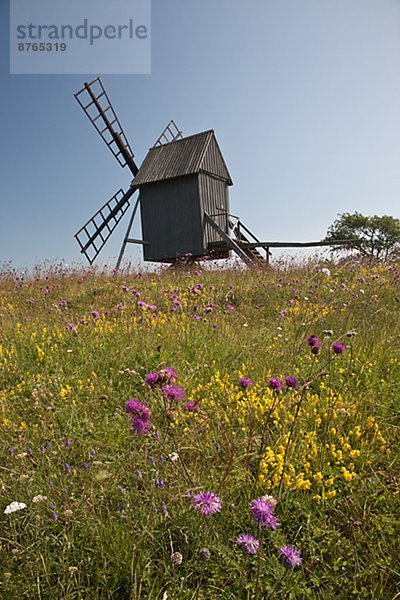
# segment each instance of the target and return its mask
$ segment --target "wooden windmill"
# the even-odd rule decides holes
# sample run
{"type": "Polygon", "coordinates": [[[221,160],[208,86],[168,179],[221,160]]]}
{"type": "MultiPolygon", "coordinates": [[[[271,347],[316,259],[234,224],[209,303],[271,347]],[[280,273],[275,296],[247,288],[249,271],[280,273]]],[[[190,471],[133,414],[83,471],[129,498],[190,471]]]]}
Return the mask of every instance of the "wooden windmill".
{"type": "Polygon", "coordinates": [[[238,218],[229,214],[229,187],[232,181],[213,130],[184,138],[173,120],[169,123],[147,155],[139,169],[123,129],[100,79],[87,83],[75,96],[84,111],[121,166],[129,168],[133,176],[132,183],[126,193],[121,189],[108,200],[75,235],[82,252],[91,265],[130,206],[130,200],[135,193],[139,192],[122,245],[117,264],[119,268],[127,243],[142,244],[144,260],[157,262],[172,263],[184,257],[198,260],[203,259],[228,258],[232,249],[249,266],[265,264],[266,260],[256,248],[247,246],[260,243],[238,218]],[[143,240],[131,239],[130,233],[139,205],[143,240]]]}

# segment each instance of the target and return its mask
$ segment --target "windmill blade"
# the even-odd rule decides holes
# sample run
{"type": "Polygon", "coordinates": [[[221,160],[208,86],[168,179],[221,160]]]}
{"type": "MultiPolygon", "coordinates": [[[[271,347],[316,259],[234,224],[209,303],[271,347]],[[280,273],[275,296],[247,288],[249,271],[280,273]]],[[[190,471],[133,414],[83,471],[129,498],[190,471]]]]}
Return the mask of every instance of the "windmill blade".
{"type": "Polygon", "coordinates": [[[136,191],[132,186],[125,194],[121,189],[108,200],[75,235],[82,252],[85,255],[89,263],[92,264],[129,207],[130,205],[129,199],[136,191]]]}
{"type": "Polygon", "coordinates": [[[76,99],[96,129],[99,134],[122,167],[128,166],[135,177],[138,171],[138,168],[134,160],[134,155],[121,125],[107,94],[99,77],[89,83],[85,83],[83,88],[74,95],[76,99]]]}
{"type": "Polygon", "coordinates": [[[161,134],[155,143],[153,148],[167,144],[175,141],[183,137],[182,133],[177,126],[173,120],[171,120],[161,134]]]}

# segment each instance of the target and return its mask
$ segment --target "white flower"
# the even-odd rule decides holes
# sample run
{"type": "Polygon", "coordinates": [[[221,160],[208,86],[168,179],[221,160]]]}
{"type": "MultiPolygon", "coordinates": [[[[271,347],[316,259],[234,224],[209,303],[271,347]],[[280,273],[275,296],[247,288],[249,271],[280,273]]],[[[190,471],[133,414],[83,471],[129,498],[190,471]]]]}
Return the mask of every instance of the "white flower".
{"type": "Polygon", "coordinates": [[[47,500],[47,497],[40,494],[36,496],[32,499],[33,504],[34,503],[37,503],[42,502],[47,500]]]}
{"type": "Polygon", "coordinates": [[[322,268],[321,271],[325,276],[329,277],[331,274],[329,269],[327,268],[322,268]]]}
{"type": "Polygon", "coordinates": [[[169,454],[169,457],[172,462],[176,462],[179,458],[179,454],[176,452],[171,452],[173,453],[169,454]]]}
{"type": "Polygon", "coordinates": [[[10,514],[14,512],[16,512],[23,509],[27,507],[28,506],[24,503],[22,503],[14,501],[5,508],[4,513],[5,514],[10,514]]]}

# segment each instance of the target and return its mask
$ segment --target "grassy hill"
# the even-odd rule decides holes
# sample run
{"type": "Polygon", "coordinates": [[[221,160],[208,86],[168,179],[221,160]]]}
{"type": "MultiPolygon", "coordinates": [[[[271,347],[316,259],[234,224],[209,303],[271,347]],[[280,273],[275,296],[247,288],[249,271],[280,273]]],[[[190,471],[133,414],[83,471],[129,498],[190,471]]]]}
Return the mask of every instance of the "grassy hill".
{"type": "Polygon", "coordinates": [[[10,271],[0,274],[0,519],[1,525],[0,592],[4,598],[232,599],[273,598],[393,598],[399,591],[399,511],[400,265],[351,263],[339,265],[310,265],[261,271],[169,271],[159,275],[89,271],[37,270],[29,279],[10,271]]]}

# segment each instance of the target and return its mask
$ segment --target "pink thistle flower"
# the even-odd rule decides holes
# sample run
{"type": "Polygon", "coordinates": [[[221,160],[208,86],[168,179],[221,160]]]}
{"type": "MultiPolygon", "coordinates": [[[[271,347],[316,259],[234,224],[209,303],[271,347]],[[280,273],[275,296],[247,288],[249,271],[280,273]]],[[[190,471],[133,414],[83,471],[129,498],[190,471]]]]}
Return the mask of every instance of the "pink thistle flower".
{"type": "Polygon", "coordinates": [[[195,495],[192,501],[196,510],[199,510],[203,515],[207,515],[219,513],[222,507],[220,498],[212,492],[202,492],[195,495]]]}
{"type": "Polygon", "coordinates": [[[174,369],[170,368],[172,367],[167,366],[159,371],[158,375],[159,379],[159,383],[171,383],[176,380],[177,380],[177,375],[174,369]]]}
{"type": "Polygon", "coordinates": [[[152,388],[150,389],[155,389],[159,381],[159,377],[158,373],[154,372],[150,372],[145,378],[145,382],[152,388]]]}
{"type": "Polygon", "coordinates": [[[273,377],[269,379],[269,385],[273,391],[280,392],[284,387],[282,381],[278,378],[273,377]]]}
{"type": "Polygon", "coordinates": [[[151,414],[149,406],[145,403],[141,402],[134,397],[126,402],[125,407],[126,412],[133,417],[138,417],[144,419],[150,419],[151,414]]]}
{"type": "Polygon", "coordinates": [[[183,388],[181,387],[177,387],[173,385],[169,385],[165,386],[161,389],[163,394],[170,402],[174,401],[178,401],[182,400],[185,396],[185,392],[183,388]]]}
{"type": "Polygon", "coordinates": [[[342,355],[345,351],[345,347],[343,344],[339,343],[333,343],[332,345],[332,349],[334,353],[338,355],[342,355]]]}
{"type": "Polygon", "coordinates": [[[316,355],[318,354],[321,347],[321,343],[317,336],[312,335],[307,338],[307,343],[309,346],[311,350],[312,354],[316,355]]]}
{"type": "Polygon", "coordinates": [[[243,548],[246,554],[256,554],[260,547],[260,541],[250,534],[242,534],[236,539],[236,543],[243,548]]]}
{"type": "Polygon", "coordinates": [[[292,546],[282,546],[280,549],[281,558],[286,567],[290,569],[294,569],[297,565],[298,567],[302,562],[302,558],[299,550],[292,546]]]}
{"type": "Polygon", "coordinates": [[[253,518],[259,525],[261,527],[269,527],[273,529],[276,529],[278,525],[277,517],[273,513],[273,509],[270,502],[264,498],[260,498],[252,501],[251,506],[251,510],[253,518]]]}
{"type": "Polygon", "coordinates": [[[287,386],[287,387],[295,389],[297,389],[298,385],[296,378],[293,376],[288,376],[285,378],[285,382],[287,386]]]}
{"type": "Polygon", "coordinates": [[[244,389],[251,387],[253,385],[253,381],[249,378],[245,377],[243,377],[238,380],[238,385],[244,389]]]}

